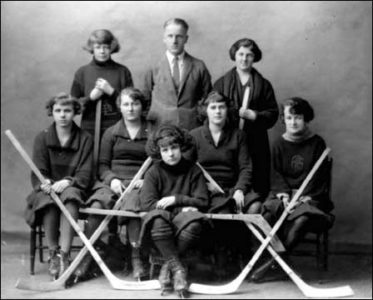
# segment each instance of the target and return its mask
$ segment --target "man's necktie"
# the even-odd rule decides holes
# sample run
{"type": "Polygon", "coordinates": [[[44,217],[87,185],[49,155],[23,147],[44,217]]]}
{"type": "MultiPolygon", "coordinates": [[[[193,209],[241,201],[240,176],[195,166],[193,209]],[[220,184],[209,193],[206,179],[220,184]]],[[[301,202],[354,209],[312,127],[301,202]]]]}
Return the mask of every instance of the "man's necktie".
{"type": "Polygon", "coordinates": [[[174,56],[173,61],[173,77],[175,88],[178,91],[180,83],[180,78],[179,63],[178,56],[174,56]]]}

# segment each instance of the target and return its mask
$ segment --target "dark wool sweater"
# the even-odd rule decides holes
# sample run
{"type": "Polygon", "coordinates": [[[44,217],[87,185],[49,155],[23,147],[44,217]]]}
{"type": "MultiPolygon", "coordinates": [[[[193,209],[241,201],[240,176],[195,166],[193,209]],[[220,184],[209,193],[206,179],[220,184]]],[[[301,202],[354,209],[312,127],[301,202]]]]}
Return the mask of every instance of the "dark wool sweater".
{"type": "MultiPolygon", "coordinates": [[[[59,141],[54,123],[48,128],[44,130],[36,136],[34,143],[33,154],[33,160],[35,164],[46,179],[50,179],[54,182],[64,179],[68,179],[72,181],[70,185],[86,191],[90,186],[92,182],[92,163],[93,159],[92,154],[93,141],[91,136],[86,132],[82,130],[73,122],[71,137],[63,148],[59,141]]],[[[33,172],[31,178],[32,186],[35,191],[40,191],[40,182],[33,172]]]]}
{"type": "Polygon", "coordinates": [[[232,188],[235,190],[240,189],[245,194],[250,191],[251,185],[251,162],[247,147],[247,140],[245,135],[240,129],[232,129],[225,127],[222,132],[217,146],[216,147],[207,124],[205,125],[192,130],[190,133],[194,138],[196,146],[197,160],[224,190],[232,188]]]}
{"type": "MultiPolygon", "coordinates": [[[[319,158],[326,147],[325,141],[320,136],[315,134],[314,136],[299,143],[291,142],[286,140],[282,137],[279,138],[274,142],[272,151],[273,163],[272,191],[275,193],[285,192],[291,195],[291,190],[299,188],[316,162],[319,158]]],[[[328,170],[324,161],[307,186],[302,194],[312,197],[312,199],[317,201],[320,197],[323,198],[327,194],[328,170]]]]}
{"type": "Polygon", "coordinates": [[[147,140],[148,132],[145,119],[142,126],[133,141],[130,137],[127,129],[123,120],[122,119],[113,126],[107,129],[102,137],[99,160],[99,177],[105,184],[110,185],[111,181],[115,178],[122,180],[131,180],[135,175],[147,157],[145,146],[147,140]]]}
{"type": "Polygon", "coordinates": [[[89,98],[90,93],[95,86],[96,81],[98,78],[102,78],[108,81],[115,90],[112,96],[105,94],[101,97],[102,102],[101,125],[101,136],[105,130],[121,119],[121,114],[116,105],[116,100],[121,90],[127,87],[132,87],[133,83],[131,74],[128,68],[111,60],[101,63],[93,59],[90,63],[78,69],[75,74],[71,89],[71,95],[79,99],[83,107],[82,119],[81,124],[81,128],[86,130],[94,136],[95,123],[96,103],[98,101],[91,101],[89,98]]]}
{"type": "Polygon", "coordinates": [[[140,196],[142,209],[146,211],[150,211],[155,209],[157,201],[164,197],[171,196],[176,196],[176,201],[175,206],[166,209],[171,211],[180,207],[191,206],[197,207],[201,211],[206,211],[208,204],[208,192],[205,179],[202,172],[196,164],[183,158],[176,166],[170,166],[161,161],[155,161],[150,169],[146,173],[140,196]]]}

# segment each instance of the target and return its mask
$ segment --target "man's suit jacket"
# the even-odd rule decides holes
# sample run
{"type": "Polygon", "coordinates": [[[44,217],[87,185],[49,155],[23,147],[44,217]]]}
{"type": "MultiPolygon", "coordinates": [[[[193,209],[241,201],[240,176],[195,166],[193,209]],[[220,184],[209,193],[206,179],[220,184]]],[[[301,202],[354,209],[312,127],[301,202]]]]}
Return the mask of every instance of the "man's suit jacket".
{"type": "Polygon", "coordinates": [[[156,126],[162,123],[167,122],[181,127],[190,130],[201,125],[198,119],[198,114],[197,107],[199,101],[205,98],[212,88],[211,81],[211,77],[203,61],[193,57],[185,52],[184,61],[184,68],[181,77],[179,91],[176,91],[170,69],[169,63],[165,54],[159,62],[152,68],[145,75],[141,89],[150,105],[150,108],[146,118],[156,126]]]}

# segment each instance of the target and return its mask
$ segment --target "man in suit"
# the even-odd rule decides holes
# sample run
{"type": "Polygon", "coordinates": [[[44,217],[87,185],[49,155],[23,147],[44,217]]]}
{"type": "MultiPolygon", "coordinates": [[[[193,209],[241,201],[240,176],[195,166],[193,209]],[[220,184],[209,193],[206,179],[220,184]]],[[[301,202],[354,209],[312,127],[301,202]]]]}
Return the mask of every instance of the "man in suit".
{"type": "Polygon", "coordinates": [[[166,52],[162,57],[145,75],[143,82],[142,90],[150,107],[146,118],[152,123],[154,127],[158,127],[162,123],[167,122],[181,127],[190,130],[201,125],[197,115],[197,110],[198,102],[206,97],[212,88],[211,81],[211,77],[203,61],[193,57],[184,50],[185,45],[188,40],[188,24],[183,19],[174,18],[165,22],[163,40],[166,46],[166,52]]]}

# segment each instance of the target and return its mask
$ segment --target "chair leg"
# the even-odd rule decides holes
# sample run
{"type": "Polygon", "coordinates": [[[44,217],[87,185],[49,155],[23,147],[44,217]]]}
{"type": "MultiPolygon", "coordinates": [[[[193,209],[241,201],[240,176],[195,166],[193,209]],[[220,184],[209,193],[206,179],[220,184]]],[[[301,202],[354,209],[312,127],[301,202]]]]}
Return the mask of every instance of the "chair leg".
{"type": "Polygon", "coordinates": [[[321,242],[321,235],[323,234],[317,233],[316,236],[316,253],[317,269],[320,270],[322,265],[322,259],[321,242]]]}
{"type": "Polygon", "coordinates": [[[39,225],[38,227],[37,225],[38,241],[39,255],[39,259],[42,264],[44,262],[43,255],[43,237],[44,233],[41,225],[39,225]]]}
{"type": "Polygon", "coordinates": [[[35,261],[36,243],[36,232],[35,227],[33,227],[31,228],[30,237],[30,274],[33,275],[35,274],[34,269],[35,265],[35,261]]]}
{"type": "Polygon", "coordinates": [[[322,259],[323,263],[323,267],[324,271],[327,271],[328,269],[328,257],[329,253],[327,252],[329,251],[328,246],[328,230],[324,231],[322,235],[323,251],[323,255],[322,259]]]}

